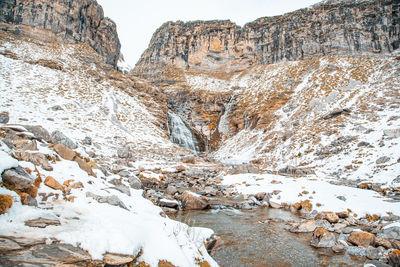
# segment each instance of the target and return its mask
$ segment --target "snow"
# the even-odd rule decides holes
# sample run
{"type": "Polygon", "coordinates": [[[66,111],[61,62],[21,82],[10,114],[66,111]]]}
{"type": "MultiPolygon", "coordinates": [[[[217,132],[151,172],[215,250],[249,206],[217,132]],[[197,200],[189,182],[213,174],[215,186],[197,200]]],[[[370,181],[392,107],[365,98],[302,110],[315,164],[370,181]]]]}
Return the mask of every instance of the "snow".
{"type": "Polygon", "coordinates": [[[3,171],[8,169],[18,167],[18,162],[17,160],[13,158],[5,152],[4,151],[0,151],[0,176],[3,172],[3,171]]]}
{"type": "Polygon", "coordinates": [[[270,174],[240,174],[238,175],[230,175],[223,177],[222,185],[233,185],[238,192],[245,194],[255,194],[261,192],[271,193],[276,190],[281,191],[277,194],[272,196],[271,200],[277,203],[293,204],[308,199],[313,205],[313,209],[320,211],[332,211],[336,212],[343,211],[350,209],[359,216],[363,216],[367,214],[375,214],[381,216],[385,215],[389,212],[400,216],[400,207],[399,203],[393,202],[389,202],[387,198],[383,197],[378,193],[370,190],[366,190],[340,185],[335,185],[315,176],[311,176],[304,178],[293,178],[270,174]],[[345,197],[345,202],[337,197],[345,197]],[[304,191],[308,192],[306,195],[304,191]]]}

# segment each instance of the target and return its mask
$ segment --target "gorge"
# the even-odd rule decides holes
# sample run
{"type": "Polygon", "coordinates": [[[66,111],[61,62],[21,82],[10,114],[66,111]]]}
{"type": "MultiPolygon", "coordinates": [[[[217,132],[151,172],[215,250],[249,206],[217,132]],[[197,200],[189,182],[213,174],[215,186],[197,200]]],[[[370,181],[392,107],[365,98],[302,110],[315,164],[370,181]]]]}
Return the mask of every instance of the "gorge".
{"type": "Polygon", "coordinates": [[[165,22],[154,34],[148,48],[131,72],[122,71],[119,64],[121,47],[115,23],[104,16],[102,8],[95,0],[57,1],[39,0],[32,1],[7,0],[0,2],[0,252],[0,266],[211,266],[226,265],[251,266],[263,264],[302,265],[334,265],[398,266],[400,257],[400,152],[399,148],[400,128],[400,2],[383,0],[350,1],[330,0],[280,16],[260,18],[241,27],[230,21],[165,22]],[[286,256],[290,250],[296,256],[286,256]]]}

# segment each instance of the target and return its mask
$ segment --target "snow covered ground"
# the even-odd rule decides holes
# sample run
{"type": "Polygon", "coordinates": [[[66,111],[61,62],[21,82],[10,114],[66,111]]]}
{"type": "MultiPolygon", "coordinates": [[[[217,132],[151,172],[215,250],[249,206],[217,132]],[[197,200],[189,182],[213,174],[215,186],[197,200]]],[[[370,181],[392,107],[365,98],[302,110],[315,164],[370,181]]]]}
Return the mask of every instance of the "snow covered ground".
{"type": "MultiPolygon", "coordinates": [[[[78,144],[77,152],[84,157],[88,157],[88,153],[94,152],[97,164],[112,166],[120,161],[117,155],[118,148],[127,148],[134,153],[138,161],[131,164],[133,168],[157,164],[168,170],[173,168],[165,162],[165,154],[181,152],[156,125],[156,119],[141,102],[137,96],[125,93],[113,86],[112,80],[104,77],[108,74],[96,65],[97,55],[88,48],[80,45],[46,44],[15,39],[11,36],[2,37],[0,44],[0,111],[8,111],[10,115],[10,124],[41,125],[50,132],[58,129],[78,144]],[[62,69],[51,68],[35,63],[39,60],[48,60],[61,64],[62,69]],[[86,137],[90,137],[92,141],[91,145],[81,141],[86,137]],[[91,71],[103,76],[100,83],[91,71]],[[85,62],[90,57],[92,63],[85,62]]],[[[109,180],[116,179],[127,185],[126,179],[117,174],[106,175],[99,169],[93,169],[97,177],[89,176],[76,162],[62,159],[52,164],[53,170],[48,172],[41,167],[25,161],[19,162],[10,156],[13,151],[4,142],[0,142],[0,173],[9,168],[19,165],[32,171],[33,177],[39,173],[43,178],[51,176],[61,184],[70,180],[83,185],[72,189],[68,196],[69,202],[65,198],[65,193],[40,184],[37,207],[22,205],[20,198],[16,192],[0,187],[0,194],[11,195],[14,203],[8,212],[0,216],[0,235],[23,237],[34,239],[45,238],[49,244],[56,240],[79,247],[89,252],[93,259],[102,259],[105,252],[139,256],[138,262],[142,261],[152,266],[158,266],[159,261],[164,260],[178,266],[192,266],[206,261],[212,266],[218,266],[216,262],[209,256],[204,245],[205,240],[214,233],[210,229],[194,227],[172,220],[165,216],[161,209],[143,197],[143,190],[129,189],[129,194],[116,190],[109,180]],[[41,217],[59,220],[61,224],[44,228],[30,227],[25,225],[25,221],[41,217]],[[99,202],[94,199],[98,196],[120,200],[120,205],[99,202]]],[[[38,142],[39,152],[51,156],[55,155],[46,142],[38,142]]],[[[23,127],[18,126],[22,131],[27,132],[23,127]]]]}

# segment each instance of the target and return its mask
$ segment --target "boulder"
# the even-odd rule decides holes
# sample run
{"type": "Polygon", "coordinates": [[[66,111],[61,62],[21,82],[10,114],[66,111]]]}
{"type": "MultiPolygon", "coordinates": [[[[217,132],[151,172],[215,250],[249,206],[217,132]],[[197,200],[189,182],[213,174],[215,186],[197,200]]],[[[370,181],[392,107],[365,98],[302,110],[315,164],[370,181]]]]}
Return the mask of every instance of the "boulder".
{"type": "Polygon", "coordinates": [[[65,188],[63,185],[62,185],[56,180],[51,176],[47,176],[44,182],[45,185],[55,190],[59,190],[64,192],[65,188]]]}
{"type": "Polygon", "coordinates": [[[165,199],[161,199],[158,201],[158,205],[161,207],[165,207],[170,208],[177,209],[179,208],[179,204],[178,201],[174,200],[165,199]]]}
{"type": "Polygon", "coordinates": [[[1,112],[0,115],[0,123],[1,123],[5,124],[9,122],[9,113],[7,112],[1,112]]]}
{"type": "Polygon", "coordinates": [[[128,147],[121,147],[123,148],[119,148],[117,151],[117,154],[119,158],[130,158],[132,156],[131,152],[130,152],[128,147]]]}
{"type": "Polygon", "coordinates": [[[366,248],[363,248],[355,246],[350,246],[348,247],[347,248],[346,253],[350,255],[362,257],[366,257],[366,248]]]}
{"type": "Polygon", "coordinates": [[[211,237],[207,238],[205,245],[208,253],[212,256],[214,256],[216,252],[222,248],[224,243],[222,239],[218,236],[214,234],[212,234],[211,237]]]}
{"type": "Polygon", "coordinates": [[[38,150],[37,143],[35,140],[31,140],[21,139],[19,140],[14,140],[13,143],[15,148],[19,150],[34,150],[34,151],[38,150]]]}
{"type": "Polygon", "coordinates": [[[336,244],[331,248],[334,253],[340,254],[345,252],[346,250],[346,246],[345,246],[342,244],[338,243],[336,244]]]}
{"type": "Polygon", "coordinates": [[[71,149],[68,147],[62,144],[55,144],[50,146],[50,148],[54,150],[57,154],[63,158],[63,159],[72,161],[76,155],[76,152],[71,149]]]}
{"type": "Polygon", "coordinates": [[[189,191],[184,191],[182,195],[182,200],[181,198],[182,206],[183,210],[200,210],[207,209],[209,206],[208,199],[205,197],[189,191]]]}
{"type": "Polygon", "coordinates": [[[51,142],[54,144],[61,144],[71,149],[75,149],[78,147],[76,143],[74,142],[60,131],[57,130],[51,133],[51,142]]]}
{"type": "Polygon", "coordinates": [[[97,177],[95,173],[93,171],[91,167],[85,160],[78,156],[75,156],[73,160],[78,163],[79,167],[89,175],[95,177],[97,177]]]}
{"type": "Polygon", "coordinates": [[[116,187],[110,187],[117,190],[129,196],[131,195],[130,190],[130,188],[124,184],[122,183],[120,179],[113,179],[109,182],[115,186],[116,187]]]}
{"type": "Polygon", "coordinates": [[[374,246],[378,247],[381,246],[387,249],[392,248],[392,244],[391,241],[385,238],[376,237],[374,242],[374,246]]]}
{"type": "Polygon", "coordinates": [[[320,214],[319,212],[315,218],[318,219],[325,219],[331,223],[337,223],[339,221],[339,217],[336,213],[332,212],[320,212],[320,214]]]}
{"type": "Polygon", "coordinates": [[[40,140],[45,140],[43,141],[49,142],[51,141],[51,137],[49,133],[46,129],[39,125],[24,125],[24,126],[29,132],[33,133],[36,138],[40,140]]]}
{"type": "Polygon", "coordinates": [[[20,161],[26,161],[30,162],[36,166],[41,166],[44,170],[51,171],[53,170],[53,168],[45,155],[39,152],[35,152],[33,153],[25,151],[17,151],[15,152],[14,153],[15,157],[20,161]]]}
{"type": "Polygon", "coordinates": [[[83,139],[82,143],[83,141],[83,144],[88,145],[92,145],[92,138],[87,136],[83,139]]]}
{"type": "Polygon", "coordinates": [[[264,199],[267,194],[266,193],[266,192],[260,192],[254,195],[254,197],[259,201],[265,200],[264,199]]]}
{"type": "Polygon", "coordinates": [[[5,170],[2,175],[3,181],[5,183],[15,189],[21,191],[26,190],[33,184],[34,180],[26,171],[25,169],[20,166],[18,166],[18,167],[5,170]]]}
{"type": "Polygon", "coordinates": [[[381,246],[376,248],[372,246],[368,246],[366,250],[366,257],[371,260],[377,260],[383,258],[386,250],[384,249],[386,248],[382,247],[381,246]]]}
{"type": "Polygon", "coordinates": [[[313,219],[303,222],[294,226],[290,229],[290,232],[298,233],[313,232],[316,228],[315,220],[313,219]]]}
{"type": "Polygon", "coordinates": [[[375,240],[375,235],[367,232],[361,231],[352,231],[348,239],[349,242],[360,247],[367,247],[370,245],[374,244],[375,240]]]}
{"type": "Polygon", "coordinates": [[[387,225],[384,227],[378,232],[377,237],[383,238],[396,239],[400,239],[400,224],[398,223],[393,223],[395,224],[391,224],[387,225]]]}
{"type": "Polygon", "coordinates": [[[22,203],[24,205],[33,206],[37,206],[38,204],[37,205],[37,200],[27,193],[20,193],[21,204],[22,203]]]}
{"type": "Polygon", "coordinates": [[[332,233],[331,233],[325,229],[321,228],[316,228],[314,231],[311,242],[311,246],[318,247],[316,248],[327,247],[332,247],[335,245],[336,239],[334,234],[332,233]]]}
{"type": "Polygon", "coordinates": [[[400,250],[396,249],[394,250],[393,251],[389,253],[388,257],[389,261],[389,265],[397,267],[400,266],[400,250]]]}
{"type": "Polygon", "coordinates": [[[282,208],[282,205],[281,204],[274,201],[271,201],[270,199],[269,204],[272,208],[278,209],[282,208]]]}
{"type": "Polygon", "coordinates": [[[128,177],[128,182],[130,187],[134,189],[138,190],[143,188],[143,185],[140,179],[135,176],[130,176],[132,177],[128,177]]]}
{"type": "Polygon", "coordinates": [[[336,215],[340,218],[347,218],[349,216],[349,212],[347,211],[343,211],[339,212],[336,212],[336,215]]]}
{"type": "Polygon", "coordinates": [[[298,176],[304,176],[316,173],[312,169],[308,168],[298,168],[293,166],[289,166],[289,165],[284,168],[281,169],[277,172],[281,175],[298,176]]]}
{"type": "MultiPolygon", "coordinates": [[[[13,203],[13,199],[12,197],[8,195],[4,195],[0,194],[0,215],[6,213],[11,207],[13,203]]],[[[1,246],[1,242],[0,244],[1,246]]]]}
{"type": "Polygon", "coordinates": [[[165,191],[166,194],[173,196],[178,192],[177,188],[172,186],[168,186],[166,190],[165,191]]]}
{"type": "Polygon", "coordinates": [[[383,164],[389,162],[391,158],[386,156],[383,156],[381,157],[376,160],[376,164],[383,164]]]}

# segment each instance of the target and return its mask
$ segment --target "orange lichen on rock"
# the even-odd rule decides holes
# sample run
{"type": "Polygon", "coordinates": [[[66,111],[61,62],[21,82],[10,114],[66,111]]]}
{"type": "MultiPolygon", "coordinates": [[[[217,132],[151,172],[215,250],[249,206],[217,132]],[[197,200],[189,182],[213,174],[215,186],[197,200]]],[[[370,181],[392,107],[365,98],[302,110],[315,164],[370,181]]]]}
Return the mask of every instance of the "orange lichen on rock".
{"type": "Polygon", "coordinates": [[[6,213],[8,209],[10,209],[13,203],[13,200],[11,196],[7,195],[0,195],[0,215],[6,213]]]}

